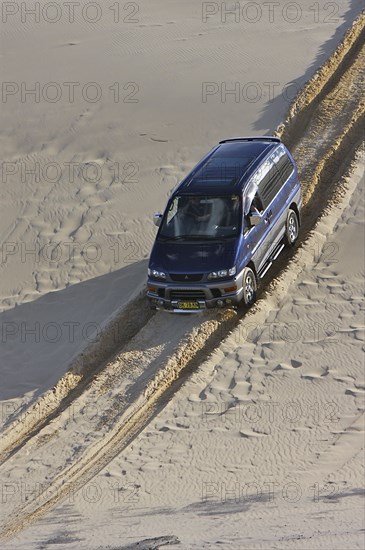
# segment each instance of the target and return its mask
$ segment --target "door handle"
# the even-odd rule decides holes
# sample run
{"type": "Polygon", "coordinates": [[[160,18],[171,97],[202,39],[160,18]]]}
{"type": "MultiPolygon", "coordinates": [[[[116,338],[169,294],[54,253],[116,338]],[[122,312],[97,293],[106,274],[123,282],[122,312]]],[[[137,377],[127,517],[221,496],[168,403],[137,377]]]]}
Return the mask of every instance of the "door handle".
{"type": "Polygon", "coordinates": [[[271,209],[266,215],[265,220],[268,224],[269,223],[272,217],[272,212],[271,209]]]}

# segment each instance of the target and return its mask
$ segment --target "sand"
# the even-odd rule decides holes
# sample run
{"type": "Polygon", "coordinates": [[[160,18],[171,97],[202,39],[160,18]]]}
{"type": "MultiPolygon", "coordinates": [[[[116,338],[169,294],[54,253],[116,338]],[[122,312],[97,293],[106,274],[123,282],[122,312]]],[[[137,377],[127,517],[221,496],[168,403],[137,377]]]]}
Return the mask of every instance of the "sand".
{"type": "MultiPolygon", "coordinates": [[[[0,307],[2,341],[0,349],[2,446],[7,440],[6,427],[15,419],[25,426],[25,407],[51,391],[81,351],[94,342],[113,317],[144,290],[148,255],[156,232],[151,220],[153,212],[163,208],[171,189],[211,146],[224,136],[270,133],[284,118],[291,99],[334,48],[361,7],[361,2],[343,2],[333,17],[322,1],[319,13],[302,6],[298,22],[289,22],[279,12],[272,22],[268,13],[255,22],[224,20],[218,11],[204,22],[201,3],[139,4],[138,14],[130,7],[118,16],[106,7],[99,21],[90,22],[91,12],[77,13],[70,23],[64,5],[60,21],[52,24],[43,11],[37,23],[29,16],[9,15],[4,24],[2,61],[7,85],[2,112],[1,262],[0,307]],[[39,101],[25,91],[38,83],[39,101]],[[75,82],[73,99],[65,82],[75,82]],[[234,85],[239,95],[223,94],[234,85]],[[101,98],[94,102],[92,93],[101,91],[101,98]],[[51,99],[54,92],[62,93],[58,101],[51,99]]],[[[324,218],[292,268],[292,276],[279,283],[263,307],[239,325],[206,362],[201,365],[168,404],[121,455],[113,458],[113,437],[136,398],[162,382],[158,369],[173,358],[181,337],[188,339],[211,329],[214,316],[187,318],[153,318],[105,372],[66,409],[1,468],[1,522],[12,521],[27,503],[40,507],[49,483],[58,498],[65,483],[79,475],[77,469],[109,444],[110,451],[80,487],[76,483],[63,502],[39,521],[2,546],[6,548],[118,548],[150,538],[149,547],[175,542],[177,548],[361,548],[363,544],[362,493],[363,397],[363,293],[364,249],[361,229],[364,217],[362,163],[360,159],[343,201],[324,218]]],[[[59,402],[81,378],[76,371],[59,395],[59,402]]]]}

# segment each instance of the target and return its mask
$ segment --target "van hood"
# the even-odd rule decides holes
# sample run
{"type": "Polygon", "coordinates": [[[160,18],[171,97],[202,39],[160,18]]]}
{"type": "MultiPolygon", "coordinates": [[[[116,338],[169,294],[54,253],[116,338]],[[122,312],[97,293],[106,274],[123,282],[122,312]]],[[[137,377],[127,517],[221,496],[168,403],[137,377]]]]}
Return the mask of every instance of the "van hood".
{"type": "Polygon", "coordinates": [[[168,273],[207,273],[218,270],[231,268],[235,265],[237,244],[239,239],[235,238],[227,240],[207,242],[199,241],[180,242],[172,241],[156,241],[152,251],[149,266],[152,269],[160,269],[168,273]]]}

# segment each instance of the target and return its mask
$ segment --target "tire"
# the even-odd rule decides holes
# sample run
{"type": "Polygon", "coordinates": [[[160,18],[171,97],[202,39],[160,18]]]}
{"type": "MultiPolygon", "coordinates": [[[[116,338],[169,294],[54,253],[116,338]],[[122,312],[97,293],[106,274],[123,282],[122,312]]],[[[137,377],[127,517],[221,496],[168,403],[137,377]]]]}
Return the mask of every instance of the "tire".
{"type": "Polygon", "coordinates": [[[256,300],[257,290],[257,281],[256,276],[254,272],[250,267],[246,267],[243,272],[242,282],[243,290],[243,296],[241,304],[245,307],[248,308],[254,304],[256,300]]]}
{"type": "Polygon", "coordinates": [[[299,234],[299,224],[297,215],[294,210],[289,209],[286,222],[285,236],[284,239],[285,244],[289,247],[293,247],[294,246],[299,234]]]}

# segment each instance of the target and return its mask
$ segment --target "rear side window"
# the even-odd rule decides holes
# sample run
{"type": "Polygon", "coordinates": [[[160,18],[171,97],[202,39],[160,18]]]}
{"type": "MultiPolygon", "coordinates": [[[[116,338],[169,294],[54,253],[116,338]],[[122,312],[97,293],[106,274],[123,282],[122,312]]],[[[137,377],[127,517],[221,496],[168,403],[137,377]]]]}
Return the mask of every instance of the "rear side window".
{"type": "Polygon", "coordinates": [[[294,167],[292,163],[287,154],[283,154],[280,158],[276,163],[276,165],[282,179],[283,183],[287,180],[292,173],[294,169],[294,167]]]}
{"type": "Polygon", "coordinates": [[[275,196],[279,191],[283,184],[281,177],[279,172],[273,163],[270,168],[259,184],[259,191],[262,201],[264,209],[266,208],[275,196]]]}

